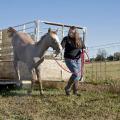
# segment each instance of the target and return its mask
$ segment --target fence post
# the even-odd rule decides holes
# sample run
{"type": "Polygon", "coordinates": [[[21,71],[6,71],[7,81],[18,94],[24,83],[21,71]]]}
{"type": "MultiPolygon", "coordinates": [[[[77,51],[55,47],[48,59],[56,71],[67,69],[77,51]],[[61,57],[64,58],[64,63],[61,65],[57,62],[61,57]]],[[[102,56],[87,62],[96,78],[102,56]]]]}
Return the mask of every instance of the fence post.
{"type": "MultiPolygon", "coordinates": [[[[85,27],[83,27],[83,42],[85,45],[86,36],[87,28],[85,27]]],[[[83,71],[82,75],[83,73],[81,80],[81,82],[84,82],[85,76],[84,75],[85,71],[84,73],[85,68],[84,63],[85,63],[85,59],[84,58],[83,65],[82,64],[83,68],[82,73],[83,71]]]]}
{"type": "Polygon", "coordinates": [[[35,40],[38,41],[39,41],[40,37],[39,30],[40,32],[40,20],[36,20],[35,23],[35,40]]]}
{"type": "MultiPolygon", "coordinates": [[[[64,37],[64,24],[62,27],[62,40],[64,37]]],[[[63,53],[61,51],[61,59],[63,59],[63,53]]]]}
{"type": "MultiPolygon", "coordinates": [[[[118,73],[118,79],[120,79],[119,74],[120,74],[120,70],[118,71],[119,75],[118,73]]],[[[119,68],[120,66],[120,55],[119,57],[119,68]]]]}
{"type": "Polygon", "coordinates": [[[25,32],[26,27],[24,23],[23,28],[23,32],[25,32]]]}
{"type": "Polygon", "coordinates": [[[98,77],[97,70],[97,64],[98,64],[96,60],[96,82],[98,77]]]}
{"type": "Polygon", "coordinates": [[[107,80],[106,73],[106,59],[105,62],[105,82],[107,80]]]}
{"type": "MultiPolygon", "coordinates": [[[[64,24],[62,27],[62,40],[64,37],[64,24]]],[[[60,74],[61,73],[60,77],[61,75],[61,82],[63,79],[63,71],[61,68],[60,74]]],[[[59,54],[61,54],[61,60],[63,60],[63,51],[59,54]]]]}
{"type": "MultiPolygon", "coordinates": [[[[0,45],[2,42],[2,30],[0,30],[0,45]]],[[[0,50],[2,50],[2,47],[0,47],[0,50]]],[[[1,57],[1,53],[0,51],[0,55],[1,57]]]]}
{"type": "Polygon", "coordinates": [[[100,59],[100,71],[99,76],[99,80],[102,80],[102,75],[101,77],[102,73],[100,72],[102,72],[101,68],[102,70],[102,61],[100,59]]]}
{"type": "Polygon", "coordinates": [[[0,30],[0,43],[2,43],[2,30],[0,30]]]}
{"type": "Polygon", "coordinates": [[[93,68],[94,67],[93,64],[94,60],[92,60],[92,82],[94,77],[93,76],[93,71],[94,73],[93,68]]]}

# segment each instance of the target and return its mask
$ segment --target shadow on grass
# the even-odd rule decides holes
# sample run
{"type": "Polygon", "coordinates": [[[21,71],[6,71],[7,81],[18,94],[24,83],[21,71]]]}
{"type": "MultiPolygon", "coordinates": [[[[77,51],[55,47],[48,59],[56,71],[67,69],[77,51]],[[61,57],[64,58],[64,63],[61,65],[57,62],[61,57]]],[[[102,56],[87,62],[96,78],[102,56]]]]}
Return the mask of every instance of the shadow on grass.
{"type": "Polygon", "coordinates": [[[29,89],[27,89],[17,88],[16,86],[12,86],[2,85],[0,87],[0,96],[5,97],[10,97],[11,95],[11,97],[15,96],[24,97],[22,96],[36,97],[45,98],[43,97],[48,97],[52,96],[50,97],[54,96],[52,97],[56,96],[54,97],[59,96],[59,97],[62,96],[60,97],[66,96],[64,92],[62,91],[64,90],[54,89],[45,89],[43,95],[40,95],[40,93],[39,89],[32,90],[32,93],[30,94],[28,94],[29,89]]]}
{"type": "MultiPolygon", "coordinates": [[[[44,91],[43,95],[40,95],[39,89],[34,89],[31,94],[27,94],[29,93],[27,91],[30,89],[24,89],[18,88],[15,86],[11,86],[11,85],[9,86],[4,85],[0,86],[0,96],[5,97],[13,96],[17,96],[21,97],[24,96],[39,97],[58,97],[56,96],[61,97],[59,96],[63,97],[66,96],[64,90],[62,89],[63,90],[59,89],[52,89],[48,88],[44,89],[44,91]]],[[[119,88],[118,90],[117,88],[113,86],[99,85],[100,84],[96,85],[95,85],[87,83],[82,83],[80,87],[80,91],[82,92],[85,91],[87,92],[88,91],[101,93],[99,92],[106,92],[116,94],[120,94],[119,88]]]]}

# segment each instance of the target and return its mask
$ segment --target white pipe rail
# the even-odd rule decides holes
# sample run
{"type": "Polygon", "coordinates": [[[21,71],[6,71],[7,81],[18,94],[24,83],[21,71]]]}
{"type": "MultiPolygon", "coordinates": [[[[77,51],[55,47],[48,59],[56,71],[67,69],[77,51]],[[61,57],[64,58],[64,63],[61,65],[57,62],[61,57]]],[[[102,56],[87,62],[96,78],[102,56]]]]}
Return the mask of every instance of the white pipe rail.
{"type": "MultiPolygon", "coordinates": [[[[42,31],[44,28],[43,29],[41,23],[45,23],[43,24],[54,26],[59,27],[61,28],[57,31],[61,32],[61,38],[63,38],[65,34],[66,30],[66,28],[68,28],[72,26],[74,26],[78,29],[79,29],[83,31],[83,35],[84,41],[85,43],[86,30],[88,29],[86,27],[82,27],[74,25],[70,25],[61,23],[52,22],[46,21],[42,21],[38,19],[39,20],[36,20],[28,22],[15,26],[13,26],[15,29],[20,28],[16,31],[20,31],[27,32],[29,34],[34,35],[35,41],[39,41],[40,37],[41,34],[45,32],[42,31]],[[28,30],[33,30],[31,31],[26,31],[28,30]]],[[[1,42],[2,44],[2,30],[0,30],[0,43],[2,46],[1,42]]],[[[61,55],[61,60],[62,58],[62,53],[61,55]]],[[[46,29],[48,29],[47,27],[46,29]]]]}

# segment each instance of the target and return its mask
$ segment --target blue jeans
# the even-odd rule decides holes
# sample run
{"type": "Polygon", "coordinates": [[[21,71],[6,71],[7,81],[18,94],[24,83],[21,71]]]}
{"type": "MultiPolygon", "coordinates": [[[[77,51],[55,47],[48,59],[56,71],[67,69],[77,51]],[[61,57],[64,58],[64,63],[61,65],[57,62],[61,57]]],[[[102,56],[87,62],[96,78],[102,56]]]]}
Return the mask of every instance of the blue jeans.
{"type": "Polygon", "coordinates": [[[81,59],[71,59],[65,58],[65,62],[67,67],[68,67],[72,74],[71,77],[72,80],[80,80],[81,76],[81,59]]]}

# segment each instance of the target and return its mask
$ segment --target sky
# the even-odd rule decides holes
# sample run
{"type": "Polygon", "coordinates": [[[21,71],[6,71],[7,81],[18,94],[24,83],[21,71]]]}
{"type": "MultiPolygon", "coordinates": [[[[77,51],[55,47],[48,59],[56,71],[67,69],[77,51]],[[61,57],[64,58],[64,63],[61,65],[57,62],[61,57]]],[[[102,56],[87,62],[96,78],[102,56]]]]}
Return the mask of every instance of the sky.
{"type": "MultiPolygon", "coordinates": [[[[120,42],[120,0],[0,0],[0,30],[9,26],[13,26],[27,22],[37,19],[62,23],[88,27],[87,28],[87,30],[86,45],[91,48],[92,52],[90,53],[93,54],[94,53],[92,49],[92,47],[111,43],[115,43],[120,42]]],[[[111,52],[116,46],[113,48],[109,48],[111,52]]],[[[120,50],[119,47],[118,45],[117,50],[120,50]]]]}

